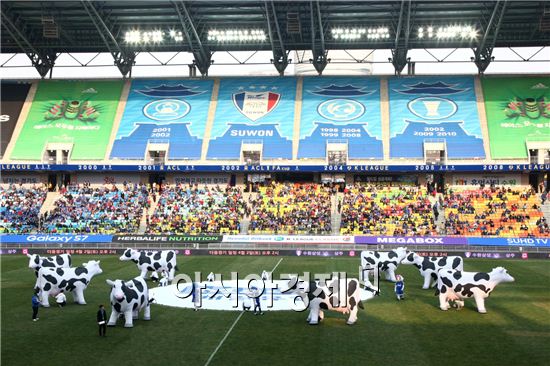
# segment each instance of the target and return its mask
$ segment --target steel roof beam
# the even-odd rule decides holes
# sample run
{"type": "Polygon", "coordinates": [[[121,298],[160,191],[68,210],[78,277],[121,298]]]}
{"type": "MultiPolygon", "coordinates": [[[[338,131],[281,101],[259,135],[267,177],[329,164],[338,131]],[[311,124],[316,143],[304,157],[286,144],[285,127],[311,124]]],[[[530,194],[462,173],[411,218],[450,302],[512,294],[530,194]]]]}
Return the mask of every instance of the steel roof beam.
{"type": "Polygon", "coordinates": [[[108,50],[114,58],[114,63],[125,78],[127,74],[131,74],[131,69],[135,62],[136,53],[131,51],[124,50],[120,45],[112,33],[111,27],[106,24],[106,18],[105,14],[100,14],[93,3],[88,0],[83,0],[81,2],[89,17],[96,28],[100,36],[108,50]]]}
{"type": "Polygon", "coordinates": [[[492,57],[492,53],[495,46],[506,9],[507,4],[506,0],[498,0],[495,4],[489,21],[486,26],[482,39],[478,47],[474,49],[474,55],[473,60],[478,69],[479,74],[483,74],[493,59],[492,57]]]}
{"type": "Polygon", "coordinates": [[[6,13],[7,9],[2,8],[1,14],[5,28],[19,47],[29,58],[31,62],[42,78],[44,78],[47,74],[51,72],[55,64],[55,61],[58,55],[55,50],[48,49],[44,50],[34,47],[28,37],[24,34],[22,29],[25,28],[22,24],[15,24],[6,13]]]}
{"type": "Polygon", "coordinates": [[[277,17],[275,5],[272,1],[265,1],[265,11],[268,29],[268,32],[273,54],[273,59],[272,61],[275,67],[281,76],[283,76],[285,70],[288,65],[288,54],[285,48],[277,17]]]}
{"type": "Polygon", "coordinates": [[[410,28],[411,4],[411,0],[403,0],[401,4],[395,38],[394,47],[391,51],[392,55],[391,61],[394,67],[396,75],[400,75],[402,71],[407,64],[408,60],[407,56],[409,45],[410,28]]]}
{"type": "Polygon", "coordinates": [[[208,75],[208,70],[212,62],[211,60],[212,54],[203,44],[191,17],[185,4],[182,0],[177,2],[173,2],[174,7],[178,16],[179,21],[185,35],[185,38],[194,57],[194,63],[204,77],[208,75]]]}
{"type": "Polygon", "coordinates": [[[321,75],[326,66],[328,62],[327,56],[328,52],[325,48],[324,32],[322,22],[322,18],[320,9],[320,5],[318,1],[310,2],[311,43],[312,55],[313,57],[311,61],[313,65],[317,72],[321,75]],[[319,42],[317,42],[317,33],[319,33],[319,42]]]}

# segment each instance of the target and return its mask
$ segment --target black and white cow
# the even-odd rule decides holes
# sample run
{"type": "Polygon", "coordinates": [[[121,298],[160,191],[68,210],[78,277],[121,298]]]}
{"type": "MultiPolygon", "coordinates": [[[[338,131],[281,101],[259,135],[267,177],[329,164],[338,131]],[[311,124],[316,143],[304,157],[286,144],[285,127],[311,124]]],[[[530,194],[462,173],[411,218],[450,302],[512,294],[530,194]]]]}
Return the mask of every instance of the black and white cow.
{"type": "Polygon", "coordinates": [[[407,253],[407,249],[403,247],[399,247],[388,252],[366,251],[361,251],[361,266],[363,270],[363,278],[368,287],[377,288],[371,284],[370,285],[369,275],[374,274],[374,270],[378,267],[378,270],[385,273],[385,279],[392,282],[396,282],[395,271],[400,263],[405,257],[407,253]]]}
{"type": "Polygon", "coordinates": [[[281,292],[291,291],[297,293],[303,300],[307,297],[309,313],[306,321],[311,325],[317,325],[319,321],[324,319],[324,310],[330,310],[339,312],[350,315],[346,323],[351,326],[357,321],[358,309],[364,309],[361,299],[360,292],[360,283],[358,279],[350,278],[342,278],[332,279],[328,281],[328,285],[314,282],[300,284],[297,278],[291,278],[288,284],[288,289],[281,292]]]}
{"type": "Polygon", "coordinates": [[[112,310],[107,326],[115,326],[120,314],[124,314],[125,322],[124,327],[129,328],[133,327],[133,320],[138,318],[138,314],[140,310],[144,309],[143,320],[150,320],[150,302],[147,284],[143,278],[139,276],[129,281],[115,280],[105,280],[111,287],[110,299],[112,310]]]}
{"type": "Polygon", "coordinates": [[[128,248],[119,259],[122,261],[128,261],[130,260],[137,264],[138,268],[141,272],[140,276],[145,279],[148,271],[166,271],[168,274],[168,281],[173,281],[175,272],[178,268],[176,262],[176,254],[174,250],[158,251],[139,251],[134,249],[128,248]]]}
{"type": "Polygon", "coordinates": [[[57,295],[62,290],[65,292],[72,292],[75,303],[86,304],[84,297],[84,291],[87,287],[94,276],[102,273],[100,266],[100,261],[93,261],[85,262],[82,267],[70,268],[50,268],[42,267],[39,271],[37,286],[40,293],[42,306],[49,307],[49,301],[48,297],[57,295]]]}
{"type": "Polygon", "coordinates": [[[478,311],[481,313],[486,313],[484,301],[499,283],[504,282],[511,282],[515,281],[513,277],[508,274],[506,269],[502,267],[496,267],[490,273],[476,272],[465,272],[454,270],[443,270],[439,272],[438,277],[436,295],[439,295],[440,306],[441,310],[449,310],[449,301],[455,301],[459,309],[464,306],[464,298],[474,297],[478,311]]]}
{"type": "Polygon", "coordinates": [[[40,268],[44,267],[53,268],[71,268],[71,254],[63,254],[51,257],[43,257],[37,254],[26,254],[29,259],[29,268],[34,269],[37,277],[40,268]]]}
{"type": "Polygon", "coordinates": [[[463,271],[463,258],[459,256],[436,257],[432,256],[428,257],[421,256],[413,252],[408,252],[407,256],[403,259],[402,264],[413,265],[418,268],[422,277],[424,278],[423,289],[427,289],[436,285],[438,276],[437,273],[441,270],[447,269],[454,270],[463,271]]]}

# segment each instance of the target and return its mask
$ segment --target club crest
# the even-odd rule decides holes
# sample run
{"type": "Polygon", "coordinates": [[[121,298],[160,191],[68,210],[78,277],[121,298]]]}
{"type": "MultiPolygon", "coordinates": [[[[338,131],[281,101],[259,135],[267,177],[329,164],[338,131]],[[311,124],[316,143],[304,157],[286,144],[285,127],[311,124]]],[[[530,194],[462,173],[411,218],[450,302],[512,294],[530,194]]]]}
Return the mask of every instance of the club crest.
{"type": "Polygon", "coordinates": [[[276,108],[280,100],[281,95],[279,93],[269,92],[241,92],[232,95],[234,105],[239,111],[243,115],[254,122],[259,119],[265,116],[276,108]]]}

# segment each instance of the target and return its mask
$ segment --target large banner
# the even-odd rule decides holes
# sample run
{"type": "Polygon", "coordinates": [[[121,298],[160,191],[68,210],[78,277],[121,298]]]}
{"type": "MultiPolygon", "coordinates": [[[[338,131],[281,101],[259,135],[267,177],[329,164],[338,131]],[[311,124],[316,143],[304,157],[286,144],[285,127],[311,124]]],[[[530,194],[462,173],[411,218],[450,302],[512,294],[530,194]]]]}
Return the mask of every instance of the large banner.
{"type": "Polygon", "coordinates": [[[19,116],[23,105],[27,96],[30,86],[30,84],[20,83],[9,83],[2,81],[1,86],[0,123],[1,127],[0,136],[0,158],[3,157],[6,148],[11,138],[19,116]]]}
{"type": "Polygon", "coordinates": [[[214,123],[211,130],[210,141],[207,155],[207,159],[240,159],[241,145],[245,143],[263,143],[262,159],[292,159],[292,144],[296,90],[296,78],[230,78],[221,80],[214,123]]]}
{"type": "Polygon", "coordinates": [[[389,83],[390,115],[390,158],[424,158],[424,142],[429,140],[436,141],[445,141],[448,159],[485,158],[482,136],[475,94],[473,77],[416,77],[412,78],[390,78],[389,83]]]}
{"type": "Polygon", "coordinates": [[[161,143],[169,143],[168,159],[200,159],[203,140],[213,87],[213,80],[137,80],[132,82],[131,89],[125,109],[116,137],[111,154],[111,158],[144,160],[148,142],[161,143]]]}
{"type": "Polygon", "coordinates": [[[0,235],[0,243],[21,243],[54,244],[73,243],[71,244],[98,243],[111,243],[112,239],[112,235],[94,235],[96,234],[88,235],[66,234],[34,234],[26,235],[20,234],[22,235],[0,235]]]}
{"type": "Polygon", "coordinates": [[[297,158],[326,158],[326,150],[327,142],[346,143],[348,147],[348,157],[354,159],[383,158],[382,136],[380,106],[380,81],[376,78],[326,77],[304,78],[302,104],[300,132],[300,141],[297,158]]]}
{"type": "Polygon", "coordinates": [[[11,159],[32,160],[41,160],[47,143],[73,143],[70,159],[75,160],[103,160],[109,140],[116,111],[122,91],[122,81],[41,81],[39,85],[28,116],[11,155],[11,159]]]}
{"type": "Polygon", "coordinates": [[[482,81],[490,140],[491,154],[492,159],[511,158],[527,158],[526,140],[539,141],[550,141],[550,77],[539,77],[511,78],[483,78],[482,81]]]}

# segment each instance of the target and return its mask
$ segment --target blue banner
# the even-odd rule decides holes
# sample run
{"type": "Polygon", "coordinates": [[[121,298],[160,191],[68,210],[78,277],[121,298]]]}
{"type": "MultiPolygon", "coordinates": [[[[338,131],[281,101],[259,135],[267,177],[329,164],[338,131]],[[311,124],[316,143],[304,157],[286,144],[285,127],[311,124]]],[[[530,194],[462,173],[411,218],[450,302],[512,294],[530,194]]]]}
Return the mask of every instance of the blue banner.
{"type": "Polygon", "coordinates": [[[262,154],[262,159],[292,159],[292,144],[294,120],[294,109],[296,93],[296,78],[229,78],[221,80],[214,123],[211,130],[207,159],[240,159],[241,147],[243,143],[258,143],[263,145],[262,154]]]}
{"type": "Polygon", "coordinates": [[[303,80],[302,104],[298,158],[326,158],[326,150],[327,142],[344,143],[348,145],[348,157],[354,159],[383,158],[382,136],[380,106],[380,80],[375,78],[333,77],[314,78],[310,77],[303,80]]]}
{"type": "Polygon", "coordinates": [[[62,234],[31,234],[29,235],[0,235],[0,243],[17,243],[40,244],[56,244],[69,243],[73,244],[86,243],[112,243],[112,235],[84,235],[62,234]]]}
{"type": "Polygon", "coordinates": [[[390,158],[422,158],[424,154],[424,142],[428,140],[439,141],[445,141],[447,157],[451,159],[485,158],[482,136],[478,113],[473,77],[415,77],[413,78],[390,78],[389,83],[390,115],[390,158]]]}
{"type": "Polygon", "coordinates": [[[550,238],[496,238],[474,237],[468,237],[467,240],[469,245],[488,246],[512,246],[535,247],[550,247],[550,238]]]}
{"type": "Polygon", "coordinates": [[[64,165],[42,164],[0,164],[1,172],[12,171],[20,172],[25,171],[64,171],[68,172],[91,171],[114,172],[213,172],[298,172],[353,173],[397,172],[410,173],[435,173],[458,172],[482,172],[486,173],[505,172],[550,172],[550,164],[496,164],[474,165],[260,165],[256,166],[240,165],[194,165],[190,164],[184,165],[173,164],[163,165],[128,165],[106,164],[74,164],[64,165]]]}
{"type": "Polygon", "coordinates": [[[169,143],[168,155],[169,159],[200,159],[208,112],[212,94],[213,80],[136,80],[131,83],[131,88],[124,112],[111,153],[111,158],[128,159],[144,159],[148,143],[169,143]]]}

